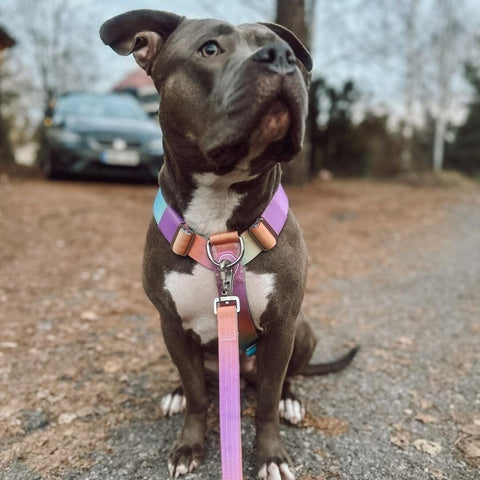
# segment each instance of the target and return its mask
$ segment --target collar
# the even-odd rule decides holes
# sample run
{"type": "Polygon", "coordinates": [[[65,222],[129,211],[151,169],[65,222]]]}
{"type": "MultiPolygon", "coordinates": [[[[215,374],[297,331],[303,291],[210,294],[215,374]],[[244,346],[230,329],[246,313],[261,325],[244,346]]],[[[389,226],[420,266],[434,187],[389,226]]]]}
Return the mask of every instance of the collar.
{"type": "MultiPolygon", "coordinates": [[[[189,256],[210,270],[216,271],[218,269],[207,256],[207,238],[194,232],[174,209],[167,204],[159,188],[153,207],[153,213],[159,229],[169,243],[174,253],[181,256],[189,256]]],[[[240,235],[243,240],[245,250],[241,262],[244,266],[264,251],[268,251],[276,245],[278,236],[282,230],[287,219],[289,204],[286,194],[281,183],[267,207],[251,226],[240,235]]]]}

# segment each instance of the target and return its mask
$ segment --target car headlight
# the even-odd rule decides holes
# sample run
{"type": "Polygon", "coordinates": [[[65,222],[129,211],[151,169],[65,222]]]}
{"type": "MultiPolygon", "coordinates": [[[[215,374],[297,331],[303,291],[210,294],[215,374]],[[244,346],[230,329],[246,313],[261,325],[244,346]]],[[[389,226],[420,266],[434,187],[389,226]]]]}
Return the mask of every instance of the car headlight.
{"type": "Polygon", "coordinates": [[[151,140],[147,145],[148,152],[154,155],[162,155],[163,153],[163,142],[161,138],[157,138],[158,139],[151,140]]]}
{"type": "Polygon", "coordinates": [[[67,130],[59,130],[56,134],[55,136],[58,142],[63,143],[61,144],[75,145],[81,142],[82,138],[81,135],[75,132],[67,130]]]}

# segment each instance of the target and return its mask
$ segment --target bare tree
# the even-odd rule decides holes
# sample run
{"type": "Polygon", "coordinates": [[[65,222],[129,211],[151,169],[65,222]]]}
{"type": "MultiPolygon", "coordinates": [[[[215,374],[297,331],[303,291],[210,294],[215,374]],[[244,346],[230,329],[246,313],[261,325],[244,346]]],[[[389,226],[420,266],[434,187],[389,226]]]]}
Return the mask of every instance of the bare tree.
{"type": "MultiPolygon", "coordinates": [[[[462,78],[464,66],[472,52],[468,47],[476,30],[475,22],[470,21],[469,16],[468,0],[437,0],[431,3],[424,0],[410,0],[387,6],[397,19],[398,23],[404,26],[398,31],[405,34],[404,48],[392,53],[403,55],[404,60],[399,63],[405,67],[398,70],[398,75],[404,75],[404,99],[403,132],[408,141],[411,137],[415,128],[421,125],[427,113],[433,116],[435,125],[432,157],[434,170],[440,170],[443,166],[445,136],[448,124],[455,120],[454,116],[460,108],[462,99],[459,90],[466,90],[462,78]]],[[[407,168],[411,167],[411,152],[407,149],[404,160],[407,168]]],[[[402,46],[400,37],[397,41],[402,46]]]]}
{"type": "Polygon", "coordinates": [[[97,66],[90,45],[92,39],[96,38],[96,25],[90,24],[85,14],[85,3],[77,0],[71,0],[67,2],[63,0],[16,0],[9,15],[9,23],[16,32],[21,32],[19,39],[19,48],[22,53],[22,62],[25,68],[30,70],[29,75],[39,96],[39,101],[45,105],[52,96],[58,95],[70,90],[81,89],[92,85],[97,77],[97,66]]]}
{"type": "Polygon", "coordinates": [[[434,71],[437,82],[434,96],[435,106],[435,127],[433,161],[433,168],[437,171],[443,169],[445,136],[452,109],[453,83],[455,75],[463,70],[466,59],[462,47],[462,27],[461,22],[457,15],[457,10],[463,2],[448,0],[438,0],[438,28],[434,38],[436,50],[434,71]]]}

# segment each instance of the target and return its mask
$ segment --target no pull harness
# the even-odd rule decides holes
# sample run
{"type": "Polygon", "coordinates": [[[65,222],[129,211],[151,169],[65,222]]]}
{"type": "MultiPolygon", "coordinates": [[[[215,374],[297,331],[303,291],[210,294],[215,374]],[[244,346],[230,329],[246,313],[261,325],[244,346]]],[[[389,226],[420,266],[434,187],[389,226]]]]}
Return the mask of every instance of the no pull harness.
{"type": "Polygon", "coordinates": [[[288,199],[281,185],[278,189],[262,215],[244,232],[240,235],[236,232],[226,232],[213,234],[208,239],[195,233],[184,221],[165,201],[160,189],[154,203],[154,215],[160,230],[170,244],[173,252],[181,256],[189,256],[205,267],[215,272],[219,294],[213,303],[213,309],[217,319],[219,369],[219,401],[222,480],[242,480],[241,414],[240,407],[240,380],[239,347],[248,355],[255,353],[260,325],[255,325],[250,313],[247,297],[244,266],[262,252],[272,249],[277,244],[277,237],[283,228],[288,214],[288,199]]]}
{"type": "MultiPolygon", "coordinates": [[[[250,314],[245,283],[245,273],[243,267],[263,252],[271,249],[276,245],[278,236],[282,230],[287,218],[289,205],[287,196],[283,188],[280,184],[270,202],[262,213],[247,230],[238,235],[238,243],[242,242],[243,252],[234,266],[232,283],[234,295],[239,298],[241,308],[239,314],[239,326],[240,348],[248,355],[254,354],[256,350],[255,343],[262,329],[260,325],[255,323],[250,314]]],[[[159,189],[153,205],[154,215],[159,229],[170,245],[173,252],[180,256],[188,256],[200,264],[216,273],[218,287],[221,288],[220,265],[212,260],[211,250],[210,246],[218,247],[230,232],[219,233],[212,236],[215,240],[210,240],[191,229],[184,220],[173,208],[168,205],[159,189]]]]}

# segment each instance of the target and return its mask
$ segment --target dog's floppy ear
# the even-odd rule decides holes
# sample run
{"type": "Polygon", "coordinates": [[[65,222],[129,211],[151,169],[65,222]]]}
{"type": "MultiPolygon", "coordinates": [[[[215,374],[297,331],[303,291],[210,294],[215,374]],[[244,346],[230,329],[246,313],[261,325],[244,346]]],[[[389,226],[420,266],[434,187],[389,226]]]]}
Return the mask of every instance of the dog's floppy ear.
{"type": "Polygon", "coordinates": [[[110,46],[115,52],[121,55],[128,55],[132,53],[140,67],[150,74],[154,58],[160,50],[165,42],[171,34],[178,26],[184,18],[175,14],[161,11],[143,9],[130,11],[107,20],[101,27],[100,32],[100,37],[105,44],[110,46]]]}
{"type": "Polygon", "coordinates": [[[287,42],[292,49],[296,57],[302,64],[305,68],[308,73],[310,73],[313,67],[313,63],[312,58],[308,50],[302,43],[295,35],[295,34],[288,29],[278,24],[265,22],[261,22],[261,24],[266,26],[270,29],[286,42],[287,42]]]}

